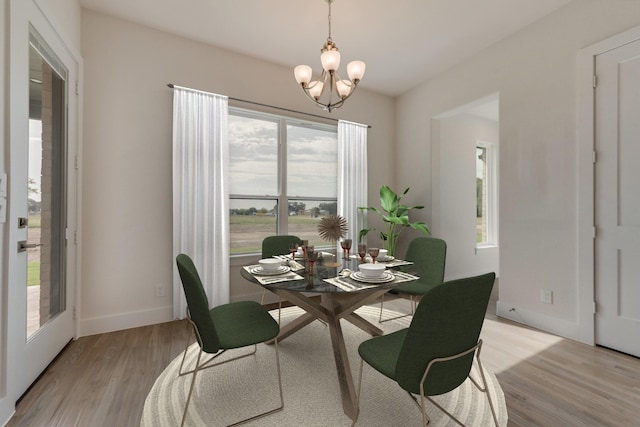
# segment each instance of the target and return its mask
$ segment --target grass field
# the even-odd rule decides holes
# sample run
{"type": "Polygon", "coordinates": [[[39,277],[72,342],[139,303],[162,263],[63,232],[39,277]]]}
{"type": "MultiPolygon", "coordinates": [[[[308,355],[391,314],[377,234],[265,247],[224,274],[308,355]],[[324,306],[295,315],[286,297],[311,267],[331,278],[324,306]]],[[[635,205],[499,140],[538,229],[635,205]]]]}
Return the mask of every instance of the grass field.
{"type": "Polygon", "coordinates": [[[27,286],[31,286],[40,285],[40,262],[27,262],[27,286]]]}
{"type": "MultiPolygon", "coordinates": [[[[276,225],[276,217],[272,216],[230,215],[231,254],[254,252],[260,252],[262,241],[265,237],[277,234],[276,225]]],[[[304,240],[309,240],[310,245],[322,246],[330,244],[324,241],[318,236],[317,227],[321,217],[314,218],[309,216],[288,216],[288,234],[295,235],[304,240]]]]}

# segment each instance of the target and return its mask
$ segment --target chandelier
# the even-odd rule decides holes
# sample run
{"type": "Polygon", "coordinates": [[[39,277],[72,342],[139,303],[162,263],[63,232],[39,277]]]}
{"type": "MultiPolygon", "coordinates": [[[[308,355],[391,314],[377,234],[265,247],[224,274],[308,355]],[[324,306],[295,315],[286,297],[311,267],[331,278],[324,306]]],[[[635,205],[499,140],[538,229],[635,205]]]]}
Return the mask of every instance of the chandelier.
{"type": "Polygon", "coordinates": [[[350,62],[347,66],[347,73],[350,80],[343,79],[338,75],[337,70],[340,64],[340,52],[331,37],[331,3],[336,0],[325,0],[328,4],[328,38],[321,50],[321,62],[323,69],[320,79],[312,81],[312,68],[307,65],[297,65],[294,70],[295,79],[307,96],[319,107],[329,112],[342,106],[345,100],[351,96],[364,74],[366,66],[364,62],[358,60],[350,62]]]}

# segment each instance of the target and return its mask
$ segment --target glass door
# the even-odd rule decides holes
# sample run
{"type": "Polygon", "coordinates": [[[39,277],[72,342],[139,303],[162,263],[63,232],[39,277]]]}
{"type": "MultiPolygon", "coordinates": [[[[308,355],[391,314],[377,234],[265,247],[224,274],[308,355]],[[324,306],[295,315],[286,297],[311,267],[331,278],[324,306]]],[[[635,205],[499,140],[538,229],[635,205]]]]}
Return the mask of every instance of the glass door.
{"type": "Polygon", "coordinates": [[[75,235],[77,219],[77,175],[75,156],[78,137],[78,99],[75,87],[80,64],[32,2],[12,2],[11,17],[9,108],[9,154],[7,230],[9,235],[7,249],[7,338],[6,387],[8,399],[16,402],[75,335],[76,324],[74,314],[77,268],[77,249],[75,235]]]}
{"type": "Polygon", "coordinates": [[[65,234],[66,224],[66,177],[65,171],[66,147],[66,99],[66,70],[53,58],[45,59],[46,51],[39,52],[40,43],[32,43],[29,47],[29,132],[27,193],[28,211],[27,219],[22,223],[27,229],[27,239],[23,247],[27,252],[27,338],[29,338],[50,320],[65,309],[65,282],[66,248],[65,234]]]}

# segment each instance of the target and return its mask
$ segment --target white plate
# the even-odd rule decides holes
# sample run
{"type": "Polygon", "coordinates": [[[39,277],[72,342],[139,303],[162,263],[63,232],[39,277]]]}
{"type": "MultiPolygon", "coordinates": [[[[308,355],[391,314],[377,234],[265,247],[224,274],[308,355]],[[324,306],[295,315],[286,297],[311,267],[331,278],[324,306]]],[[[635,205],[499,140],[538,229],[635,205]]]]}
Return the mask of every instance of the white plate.
{"type": "Polygon", "coordinates": [[[264,270],[260,265],[256,267],[250,269],[250,273],[260,275],[276,275],[283,274],[290,271],[290,267],[286,266],[280,266],[278,269],[271,271],[264,270]]]}
{"type": "Polygon", "coordinates": [[[379,257],[376,258],[376,261],[383,262],[390,262],[394,260],[395,258],[392,256],[387,256],[383,258],[379,257]]]}
{"type": "Polygon", "coordinates": [[[349,276],[354,280],[367,283],[386,283],[394,280],[395,276],[391,273],[384,271],[380,277],[372,278],[364,276],[361,272],[354,272],[349,276]]]}

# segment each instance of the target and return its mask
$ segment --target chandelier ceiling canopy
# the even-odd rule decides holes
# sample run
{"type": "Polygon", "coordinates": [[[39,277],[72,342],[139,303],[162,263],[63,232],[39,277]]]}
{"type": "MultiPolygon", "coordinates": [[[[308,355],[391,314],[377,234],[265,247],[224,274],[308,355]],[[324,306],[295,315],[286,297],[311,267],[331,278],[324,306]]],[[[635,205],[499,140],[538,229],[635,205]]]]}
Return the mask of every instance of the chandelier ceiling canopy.
{"type": "Polygon", "coordinates": [[[365,62],[357,60],[350,62],[347,66],[347,72],[349,79],[342,79],[337,73],[341,57],[339,50],[331,38],[331,4],[336,0],[325,0],[328,4],[328,37],[321,50],[322,73],[319,79],[313,81],[312,68],[307,65],[298,65],[294,70],[295,79],[307,96],[319,107],[329,112],[342,106],[355,90],[365,72],[365,62]]]}

